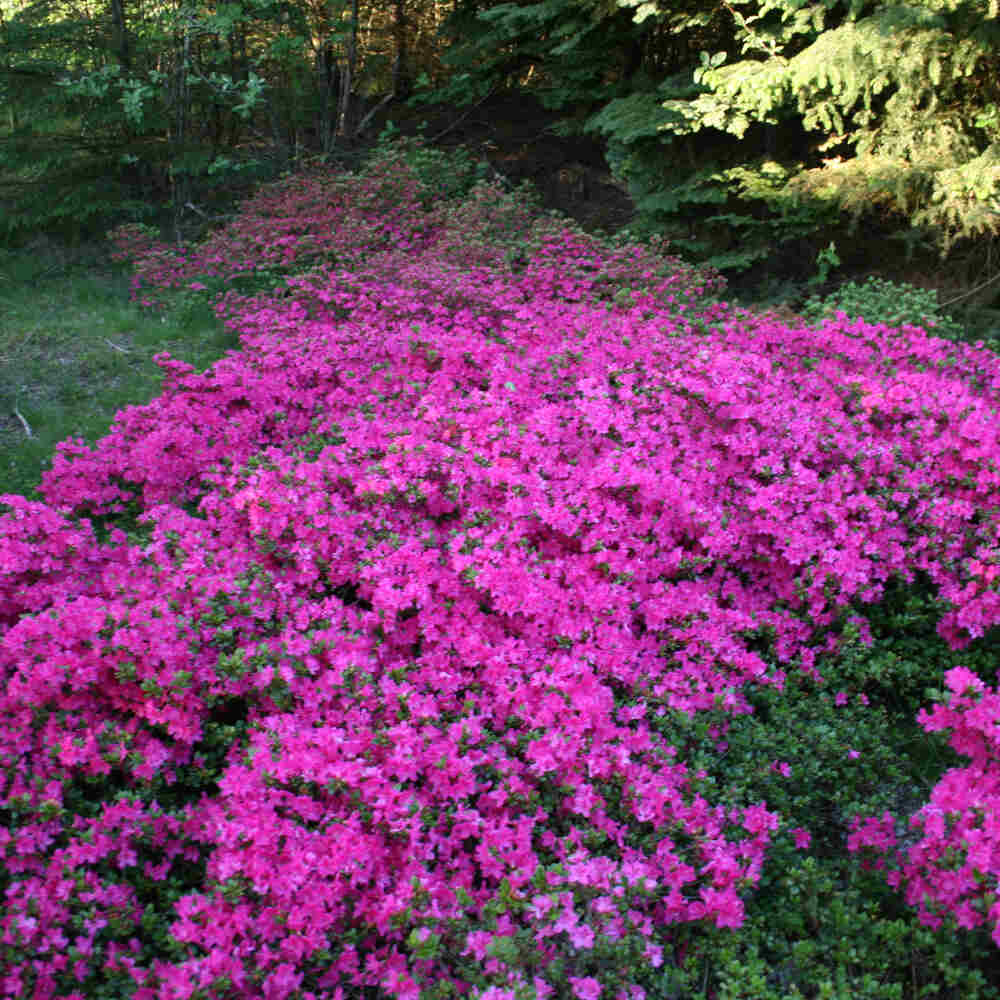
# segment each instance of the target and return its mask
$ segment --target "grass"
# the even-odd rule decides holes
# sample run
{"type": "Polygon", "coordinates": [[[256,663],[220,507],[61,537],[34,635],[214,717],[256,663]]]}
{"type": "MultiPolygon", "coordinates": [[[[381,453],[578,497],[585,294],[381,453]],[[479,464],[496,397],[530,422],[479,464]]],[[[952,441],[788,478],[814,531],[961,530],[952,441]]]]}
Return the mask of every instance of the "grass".
{"type": "Polygon", "coordinates": [[[19,250],[0,250],[0,492],[33,495],[59,441],[76,435],[91,443],[106,433],[120,408],[150,401],[159,391],[163,375],[152,358],[164,350],[202,370],[238,344],[206,308],[177,307],[169,313],[153,314],[129,301],[129,273],[112,262],[105,247],[97,245],[68,249],[40,239],[19,250]]]}

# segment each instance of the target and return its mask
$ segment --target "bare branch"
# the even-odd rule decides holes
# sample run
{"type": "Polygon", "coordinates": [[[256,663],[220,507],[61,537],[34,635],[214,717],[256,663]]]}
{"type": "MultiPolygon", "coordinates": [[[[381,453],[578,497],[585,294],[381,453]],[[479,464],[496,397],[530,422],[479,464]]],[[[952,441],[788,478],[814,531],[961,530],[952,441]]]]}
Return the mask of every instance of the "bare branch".
{"type": "Polygon", "coordinates": [[[21,424],[27,437],[30,438],[34,437],[31,427],[25,418],[15,406],[13,410],[15,416],[17,417],[21,424]]]}

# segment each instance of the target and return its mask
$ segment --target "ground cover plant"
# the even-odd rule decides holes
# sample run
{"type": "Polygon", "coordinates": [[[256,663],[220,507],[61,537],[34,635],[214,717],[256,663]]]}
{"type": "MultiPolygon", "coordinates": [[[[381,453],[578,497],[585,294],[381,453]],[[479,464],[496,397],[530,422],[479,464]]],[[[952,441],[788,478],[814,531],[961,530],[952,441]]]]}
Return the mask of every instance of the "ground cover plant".
{"type": "Polygon", "coordinates": [[[205,372],[163,354],[164,393],[124,412],[98,443],[63,442],[35,500],[0,497],[0,769],[1,996],[85,998],[562,997],[996,997],[1000,935],[995,630],[1000,617],[996,444],[1000,365],[984,348],[840,317],[817,329],[735,310],[719,300],[720,283],[649,246],[610,245],[536,212],[515,194],[481,184],[461,199],[441,199],[402,158],[383,156],[360,175],[301,175],[264,190],[226,227],[193,248],[168,247],[135,227],[118,235],[136,267],[135,295],[152,309],[178,295],[212,302],[241,345],[205,372]]]}

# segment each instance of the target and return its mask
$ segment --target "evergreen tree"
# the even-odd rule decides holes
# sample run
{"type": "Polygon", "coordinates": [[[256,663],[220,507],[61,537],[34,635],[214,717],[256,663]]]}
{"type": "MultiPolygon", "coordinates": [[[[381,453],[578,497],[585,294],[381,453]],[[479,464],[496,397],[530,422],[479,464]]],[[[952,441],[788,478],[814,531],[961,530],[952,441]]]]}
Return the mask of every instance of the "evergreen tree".
{"type": "MultiPolygon", "coordinates": [[[[688,211],[698,203],[721,205],[713,220],[758,236],[733,249],[731,260],[772,253],[775,236],[794,237],[826,225],[846,211],[854,220],[877,215],[900,228],[906,242],[930,241],[943,253],[961,239],[1000,233],[1000,26],[996,0],[907,0],[897,3],[832,0],[735,0],[726,4],[731,30],[683,70],[608,103],[590,124],[610,139],[618,168],[630,182],[649,223],[688,211]],[[702,155],[698,164],[689,153],[696,147],[702,155]],[[771,212],[751,211],[755,203],[771,212]]],[[[676,10],[648,0],[628,0],[636,5],[636,19],[671,22],[683,33],[704,29],[697,17],[679,21],[676,10]]]]}

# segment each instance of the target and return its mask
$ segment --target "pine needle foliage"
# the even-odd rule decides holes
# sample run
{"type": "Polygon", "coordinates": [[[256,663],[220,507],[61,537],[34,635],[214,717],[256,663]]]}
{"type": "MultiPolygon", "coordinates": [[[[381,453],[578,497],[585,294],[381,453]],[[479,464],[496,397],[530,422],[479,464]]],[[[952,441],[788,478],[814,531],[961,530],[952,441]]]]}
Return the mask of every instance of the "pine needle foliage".
{"type": "MultiPolygon", "coordinates": [[[[812,220],[819,226],[832,210],[857,222],[864,217],[919,231],[945,256],[959,240],[995,236],[1000,230],[1000,23],[996,0],[909,0],[899,3],[829,0],[813,4],[796,0],[739,0],[725,5],[731,17],[731,37],[716,36],[717,52],[701,51],[696,64],[640,96],[632,93],[607,104],[589,125],[608,138],[648,220],[663,219],[674,207],[656,201],[657,178],[676,173],[692,143],[703,153],[698,201],[707,200],[701,188],[715,189],[721,200],[737,198],[746,224],[761,214],[746,207],[755,202],[786,223],[792,237],[812,220]],[[638,123],[643,104],[650,110],[645,128],[638,123]],[[781,179],[768,190],[767,177],[781,179]]],[[[675,16],[661,4],[637,4],[636,18],[669,20],[675,16]]]]}

